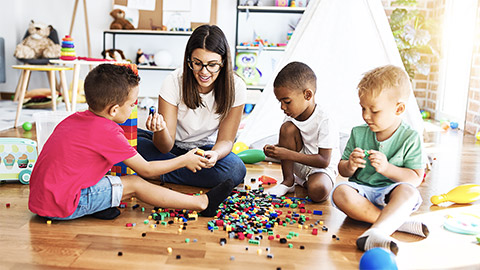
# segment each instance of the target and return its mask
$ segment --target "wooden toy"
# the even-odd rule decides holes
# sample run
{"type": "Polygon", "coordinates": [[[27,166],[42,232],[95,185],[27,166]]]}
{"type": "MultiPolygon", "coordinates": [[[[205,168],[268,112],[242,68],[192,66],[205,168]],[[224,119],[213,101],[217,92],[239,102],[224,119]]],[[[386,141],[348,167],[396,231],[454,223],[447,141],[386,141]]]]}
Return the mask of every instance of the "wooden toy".
{"type": "Polygon", "coordinates": [[[444,202],[450,202],[462,204],[470,203],[480,199],[480,185],[472,184],[464,184],[466,185],[461,185],[454,188],[445,194],[437,195],[432,196],[430,200],[433,204],[437,205],[444,202]]]}

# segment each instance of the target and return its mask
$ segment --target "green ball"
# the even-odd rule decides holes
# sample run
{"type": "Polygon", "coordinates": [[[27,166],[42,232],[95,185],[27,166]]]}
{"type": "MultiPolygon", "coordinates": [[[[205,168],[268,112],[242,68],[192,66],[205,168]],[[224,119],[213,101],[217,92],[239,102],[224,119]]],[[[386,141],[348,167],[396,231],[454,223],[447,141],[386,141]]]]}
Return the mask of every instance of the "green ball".
{"type": "Polygon", "coordinates": [[[427,119],[428,117],[427,111],[423,111],[422,110],[421,115],[423,119],[427,119]]]}
{"type": "Polygon", "coordinates": [[[24,122],[22,126],[22,127],[24,130],[25,131],[30,131],[32,128],[32,123],[28,122],[24,122]]]}

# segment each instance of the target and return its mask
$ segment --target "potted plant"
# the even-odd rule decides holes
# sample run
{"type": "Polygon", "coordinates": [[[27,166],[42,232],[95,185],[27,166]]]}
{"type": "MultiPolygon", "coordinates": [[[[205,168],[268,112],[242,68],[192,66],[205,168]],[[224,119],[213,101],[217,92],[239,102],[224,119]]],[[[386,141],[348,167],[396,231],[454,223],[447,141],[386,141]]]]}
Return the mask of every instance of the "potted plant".
{"type": "Polygon", "coordinates": [[[401,6],[393,10],[390,16],[390,25],[401,57],[406,70],[412,80],[417,72],[426,76],[430,71],[430,63],[426,61],[422,58],[422,54],[437,55],[437,54],[430,44],[431,38],[430,31],[432,28],[432,24],[430,20],[427,20],[419,10],[415,8],[417,4],[417,0],[398,0],[392,3],[392,4],[401,6]]]}

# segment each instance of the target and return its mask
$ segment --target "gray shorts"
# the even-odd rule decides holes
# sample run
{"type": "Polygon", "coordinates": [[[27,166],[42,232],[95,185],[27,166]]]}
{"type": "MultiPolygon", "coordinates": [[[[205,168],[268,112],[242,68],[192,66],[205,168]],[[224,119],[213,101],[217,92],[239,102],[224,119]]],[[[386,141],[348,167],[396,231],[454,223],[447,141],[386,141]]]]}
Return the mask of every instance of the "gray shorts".
{"type": "Polygon", "coordinates": [[[397,186],[403,184],[412,186],[417,191],[415,196],[417,197],[417,202],[412,210],[413,213],[418,209],[423,201],[419,191],[415,187],[409,183],[401,182],[403,183],[395,183],[388,186],[382,187],[372,187],[348,181],[349,182],[342,182],[336,185],[332,190],[330,194],[331,203],[335,208],[339,209],[335,204],[333,200],[332,195],[336,188],[341,185],[347,185],[351,187],[356,190],[362,196],[368,199],[373,204],[380,209],[383,209],[387,204],[385,201],[386,196],[397,186]]]}

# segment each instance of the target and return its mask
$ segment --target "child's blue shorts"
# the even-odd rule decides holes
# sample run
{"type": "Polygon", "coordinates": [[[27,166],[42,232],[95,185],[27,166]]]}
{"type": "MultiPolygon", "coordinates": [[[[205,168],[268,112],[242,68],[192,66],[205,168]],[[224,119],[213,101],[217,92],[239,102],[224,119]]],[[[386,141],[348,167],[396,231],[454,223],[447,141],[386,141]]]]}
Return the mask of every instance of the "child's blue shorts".
{"type": "Polygon", "coordinates": [[[92,214],[109,208],[119,206],[123,192],[123,185],[119,177],[117,176],[106,175],[95,185],[81,190],[81,194],[77,208],[73,214],[67,217],[62,218],[56,217],[45,217],[54,220],[69,220],[92,214]]]}
{"type": "Polygon", "coordinates": [[[354,182],[346,181],[348,182],[342,182],[336,185],[332,190],[330,194],[331,203],[335,208],[339,209],[335,204],[333,200],[332,195],[336,188],[341,185],[347,185],[358,191],[359,194],[367,199],[374,204],[377,208],[382,209],[388,204],[385,201],[386,196],[396,187],[402,184],[409,185],[415,188],[417,191],[415,196],[417,201],[411,212],[415,212],[420,206],[423,200],[419,192],[412,184],[403,182],[401,183],[395,183],[388,186],[382,187],[372,187],[358,184],[354,182]]]}

